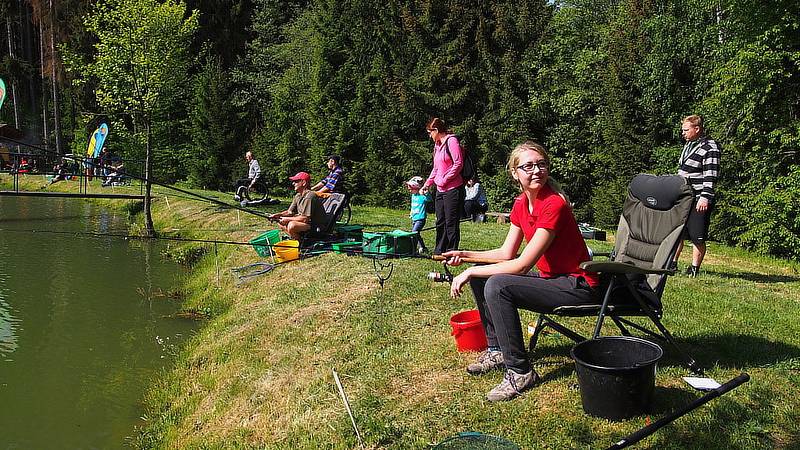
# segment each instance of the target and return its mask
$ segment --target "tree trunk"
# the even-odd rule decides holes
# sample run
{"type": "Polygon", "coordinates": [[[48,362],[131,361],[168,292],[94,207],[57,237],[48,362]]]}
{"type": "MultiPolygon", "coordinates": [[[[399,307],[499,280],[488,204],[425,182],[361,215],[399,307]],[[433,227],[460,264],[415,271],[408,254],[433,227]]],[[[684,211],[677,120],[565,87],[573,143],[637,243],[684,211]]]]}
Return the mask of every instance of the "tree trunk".
{"type": "MultiPolygon", "coordinates": [[[[20,129],[19,116],[18,103],[17,105],[16,84],[17,86],[16,80],[12,78],[10,81],[11,93],[11,97],[14,113],[15,128],[20,129]]],[[[6,19],[8,43],[8,54],[10,59],[14,59],[13,44],[13,40],[12,25],[10,16],[7,16],[6,19]]],[[[18,150],[19,152],[19,146],[17,146],[18,150]]]]}
{"type": "Polygon", "coordinates": [[[48,115],[47,110],[46,79],[44,61],[45,63],[44,43],[44,33],[41,21],[39,24],[39,32],[40,36],[39,40],[40,62],[40,72],[42,87],[41,92],[40,90],[42,105],[42,118],[43,132],[42,134],[46,147],[49,142],[48,115]]]}
{"type": "Polygon", "coordinates": [[[63,154],[62,147],[60,120],[60,114],[59,99],[57,77],[57,57],[55,47],[55,36],[54,9],[53,0],[50,0],[50,13],[49,11],[50,27],[51,73],[51,77],[53,98],[54,122],[54,127],[56,147],[56,151],[59,155],[63,154]]]}
{"type": "Polygon", "coordinates": [[[155,237],[155,232],[151,214],[151,167],[152,163],[151,150],[151,133],[150,118],[146,117],[145,121],[146,131],[146,149],[145,172],[145,193],[144,206],[146,235],[150,237],[155,237]]]}

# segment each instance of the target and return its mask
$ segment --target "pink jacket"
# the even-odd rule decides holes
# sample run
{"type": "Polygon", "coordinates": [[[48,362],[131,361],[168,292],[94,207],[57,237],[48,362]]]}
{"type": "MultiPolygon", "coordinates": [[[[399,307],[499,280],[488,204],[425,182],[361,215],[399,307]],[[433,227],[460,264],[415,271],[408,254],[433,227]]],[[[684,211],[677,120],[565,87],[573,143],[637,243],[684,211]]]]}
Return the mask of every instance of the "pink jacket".
{"type": "Polygon", "coordinates": [[[446,192],[464,185],[464,181],[461,176],[461,171],[463,164],[463,153],[459,142],[455,135],[449,134],[442,140],[441,144],[436,143],[434,147],[433,160],[433,168],[430,175],[423,186],[427,187],[435,183],[438,192],[446,192]],[[445,143],[449,143],[449,153],[452,157],[448,156],[448,147],[445,143]]]}

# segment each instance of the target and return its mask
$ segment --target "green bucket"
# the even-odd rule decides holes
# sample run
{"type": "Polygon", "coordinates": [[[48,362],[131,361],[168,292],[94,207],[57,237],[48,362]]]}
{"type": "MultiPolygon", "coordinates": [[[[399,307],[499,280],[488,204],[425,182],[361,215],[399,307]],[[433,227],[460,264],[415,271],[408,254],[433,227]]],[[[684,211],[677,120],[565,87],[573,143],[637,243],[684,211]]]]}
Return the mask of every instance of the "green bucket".
{"type": "Polygon", "coordinates": [[[280,241],[280,230],[274,229],[275,230],[270,230],[250,240],[249,242],[260,257],[265,257],[271,256],[272,252],[271,253],[272,246],[280,241]]]}

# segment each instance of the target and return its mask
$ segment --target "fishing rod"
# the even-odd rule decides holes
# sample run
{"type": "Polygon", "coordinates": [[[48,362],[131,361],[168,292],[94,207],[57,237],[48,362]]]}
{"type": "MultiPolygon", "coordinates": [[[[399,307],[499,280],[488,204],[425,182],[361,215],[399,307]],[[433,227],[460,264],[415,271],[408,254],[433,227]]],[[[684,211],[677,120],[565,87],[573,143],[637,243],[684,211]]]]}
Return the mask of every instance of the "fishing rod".
{"type": "MultiPolygon", "coordinates": [[[[131,173],[127,171],[121,171],[120,174],[138,180],[158,186],[169,189],[209,202],[234,209],[264,218],[269,218],[269,215],[264,213],[237,205],[228,203],[187,190],[163,183],[137,175],[131,173]]],[[[93,167],[95,166],[94,162],[81,157],[64,155],[60,155],[46,148],[8,137],[3,138],[18,145],[21,145],[36,149],[48,154],[72,160],[77,163],[83,163],[93,167]]]]}
{"type": "MultiPolygon", "coordinates": [[[[447,264],[450,259],[441,255],[431,255],[431,260],[443,262],[443,268],[444,272],[438,272],[432,271],[427,274],[427,278],[434,282],[448,283],[452,283],[454,277],[453,276],[449,269],[449,264],[447,264]]],[[[493,264],[505,261],[498,259],[482,258],[462,257],[460,262],[476,264],[493,264]]]]}
{"type": "MultiPolygon", "coordinates": [[[[108,237],[129,240],[163,240],[167,241],[248,246],[256,246],[268,248],[277,248],[288,249],[292,248],[313,250],[313,246],[291,245],[278,243],[272,244],[267,242],[261,243],[227,240],[208,239],[177,237],[163,235],[151,238],[149,237],[124,233],[107,233],[84,231],[45,230],[29,229],[0,229],[0,233],[33,233],[95,237],[99,238],[108,237]]],[[[407,253],[401,253],[395,254],[382,252],[358,250],[346,251],[350,254],[371,257],[378,259],[389,259],[393,257],[402,258],[421,259],[439,261],[443,261],[446,259],[438,255],[430,256],[407,253]]],[[[461,258],[465,262],[491,263],[500,261],[470,258],[461,258]]]]}

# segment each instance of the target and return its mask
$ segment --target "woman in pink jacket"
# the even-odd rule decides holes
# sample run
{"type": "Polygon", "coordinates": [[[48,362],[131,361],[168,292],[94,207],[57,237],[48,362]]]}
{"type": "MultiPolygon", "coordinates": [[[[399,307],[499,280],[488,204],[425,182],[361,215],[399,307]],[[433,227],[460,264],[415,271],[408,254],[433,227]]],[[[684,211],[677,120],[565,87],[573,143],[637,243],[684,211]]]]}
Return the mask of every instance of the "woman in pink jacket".
{"type": "Polygon", "coordinates": [[[433,166],[431,173],[420,192],[425,194],[431,185],[436,185],[435,207],[436,217],[436,243],[433,254],[438,254],[459,248],[460,238],[460,220],[464,197],[464,181],[461,176],[461,171],[463,164],[463,155],[461,146],[455,135],[450,133],[442,119],[433,117],[426,125],[426,129],[434,143],[433,166]]]}

